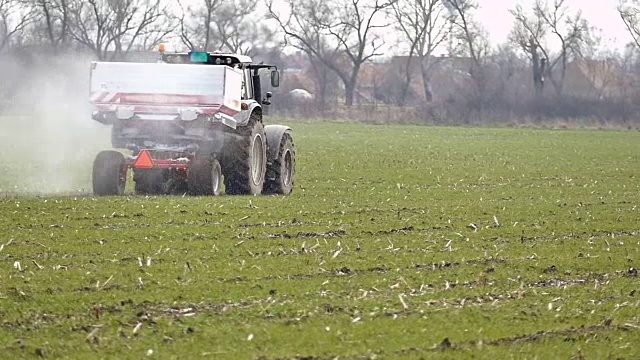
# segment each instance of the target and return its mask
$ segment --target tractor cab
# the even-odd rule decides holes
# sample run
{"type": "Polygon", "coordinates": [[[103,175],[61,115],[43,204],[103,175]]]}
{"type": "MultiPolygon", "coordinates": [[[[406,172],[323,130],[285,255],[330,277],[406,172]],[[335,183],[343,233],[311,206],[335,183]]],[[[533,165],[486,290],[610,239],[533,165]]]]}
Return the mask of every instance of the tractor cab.
{"type": "Polygon", "coordinates": [[[160,62],[170,64],[192,64],[215,65],[222,65],[231,67],[239,70],[243,72],[242,100],[248,100],[252,99],[264,105],[271,105],[270,100],[272,96],[272,92],[266,92],[263,97],[261,84],[260,69],[269,69],[271,72],[271,87],[279,87],[279,73],[276,66],[261,64],[254,64],[251,57],[244,55],[223,53],[218,51],[213,52],[197,51],[192,51],[185,53],[165,53],[163,46],[160,49],[160,62]]]}

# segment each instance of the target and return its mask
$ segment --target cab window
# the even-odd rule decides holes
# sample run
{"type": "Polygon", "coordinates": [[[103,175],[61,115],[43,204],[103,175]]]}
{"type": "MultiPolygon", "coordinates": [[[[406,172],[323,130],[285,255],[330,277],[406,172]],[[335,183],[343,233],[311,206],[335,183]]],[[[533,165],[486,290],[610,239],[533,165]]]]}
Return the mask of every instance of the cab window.
{"type": "Polygon", "coordinates": [[[246,68],[243,71],[242,92],[242,98],[243,100],[247,100],[253,98],[253,89],[251,85],[251,73],[250,69],[246,68]]]}

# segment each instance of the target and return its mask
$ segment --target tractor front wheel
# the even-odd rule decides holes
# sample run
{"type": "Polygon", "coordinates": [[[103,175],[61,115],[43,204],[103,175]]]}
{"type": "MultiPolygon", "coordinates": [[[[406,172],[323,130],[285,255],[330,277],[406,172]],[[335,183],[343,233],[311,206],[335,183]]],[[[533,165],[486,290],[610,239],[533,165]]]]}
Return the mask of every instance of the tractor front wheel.
{"type": "Polygon", "coordinates": [[[295,174],[295,151],[292,137],[289,133],[285,133],[280,141],[278,153],[277,157],[268,165],[265,186],[265,194],[278,194],[289,195],[293,189],[295,174]]]}
{"type": "Polygon", "coordinates": [[[190,164],[187,178],[188,192],[191,195],[214,195],[216,196],[220,194],[222,182],[222,173],[220,164],[217,159],[204,157],[200,158],[196,157],[190,164]]]}
{"type": "Polygon", "coordinates": [[[96,156],[93,165],[92,179],[93,187],[93,193],[98,196],[122,195],[125,189],[127,173],[127,167],[124,155],[122,153],[112,150],[102,151],[96,156]]]}

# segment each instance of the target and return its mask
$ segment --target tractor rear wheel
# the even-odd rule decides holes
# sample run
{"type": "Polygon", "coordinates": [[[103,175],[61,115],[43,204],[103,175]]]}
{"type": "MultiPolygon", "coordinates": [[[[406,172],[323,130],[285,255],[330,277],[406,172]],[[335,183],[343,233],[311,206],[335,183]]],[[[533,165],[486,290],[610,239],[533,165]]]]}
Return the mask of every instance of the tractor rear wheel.
{"type": "Polygon", "coordinates": [[[295,151],[292,137],[289,133],[285,133],[280,141],[278,155],[267,168],[267,173],[265,185],[265,194],[278,194],[289,195],[293,189],[295,174],[295,151]]]}
{"type": "Polygon", "coordinates": [[[201,158],[196,157],[190,164],[187,178],[188,192],[191,195],[214,195],[216,196],[220,194],[222,182],[222,173],[220,164],[218,160],[214,158],[201,157],[201,158]]]}
{"type": "Polygon", "coordinates": [[[246,194],[257,195],[261,194],[264,186],[267,160],[266,153],[266,136],[263,124],[254,116],[246,127],[239,130],[241,138],[229,140],[232,144],[225,149],[224,173],[225,193],[233,195],[242,195],[246,194]]]}
{"type": "Polygon", "coordinates": [[[126,185],[127,167],[124,155],[122,153],[112,150],[106,151],[101,151],[96,157],[93,164],[92,178],[93,188],[93,193],[98,196],[123,195],[126,185]]]}

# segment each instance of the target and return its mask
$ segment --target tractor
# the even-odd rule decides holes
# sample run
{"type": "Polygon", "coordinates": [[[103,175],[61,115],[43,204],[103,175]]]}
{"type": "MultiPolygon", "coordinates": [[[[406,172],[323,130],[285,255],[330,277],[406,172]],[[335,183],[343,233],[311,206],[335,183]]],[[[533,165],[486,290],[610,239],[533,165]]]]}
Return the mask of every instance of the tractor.
{"type": "Polygon", "coordinates": [[[279,87],[279,72],[275,66],[254,63],[250,57],[244,55],[197,51],[168,53],[161,46],[157,63],[91,62],[90,101],[93,106],[92,120],[111,126],[111,146],[122,151],[106,150],[98,153],[93,164],[92,181],[94,194],[98,196],[123,195],[131,168],[136,194],[147,195],[171,194],[220,195],[224,183],[224,193],[234,195],[280,194],[289,195],[293,189],[295,174],[295,152],[291,128],[280,125],[264,125],[263,117],[272,100],[272,92],[262,92],[261,74],[269,70],[271,87],[279,87]],[[123,154],[124,150],[131,151],[130,157],[123,154]]]}

